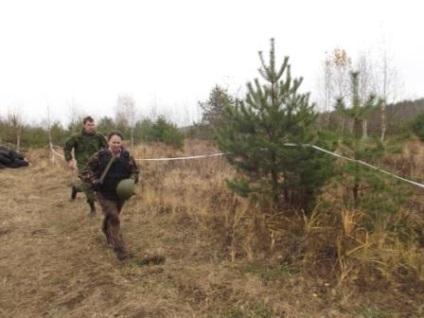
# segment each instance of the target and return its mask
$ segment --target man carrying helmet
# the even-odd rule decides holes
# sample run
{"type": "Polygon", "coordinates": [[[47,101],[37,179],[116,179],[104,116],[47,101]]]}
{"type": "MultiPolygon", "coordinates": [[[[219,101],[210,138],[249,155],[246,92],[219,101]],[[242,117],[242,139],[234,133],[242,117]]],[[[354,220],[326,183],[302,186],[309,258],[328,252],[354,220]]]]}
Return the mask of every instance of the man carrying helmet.
{"type": "Polygon", "coordinates": [[[93,155],[79,176],[85,182],[90,183],[96,194],[97,199],[103,211],[104,217],[102,227],[102,231],[106,236],[107,242],[111,245],[115,252],[118,259],[121,260],[127,259],[128,255],[120,230],[120,222],[119,215],[126,200],[130,198],[133,193],[133,185],[138,182],[139,176],[139,171],[134,159],[127,150],[123,148],[122,143],[123,138],[121,133],[117,131],[113,131],[107,136],[108,147],[97,152],[93,155]]]}

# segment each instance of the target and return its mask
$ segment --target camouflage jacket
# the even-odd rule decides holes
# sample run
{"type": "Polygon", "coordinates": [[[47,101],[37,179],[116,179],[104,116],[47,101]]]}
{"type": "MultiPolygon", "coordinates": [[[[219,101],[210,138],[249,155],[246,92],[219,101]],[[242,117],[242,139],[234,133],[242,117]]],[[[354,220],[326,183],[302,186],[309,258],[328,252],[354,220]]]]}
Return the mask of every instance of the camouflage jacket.
{"type": "Polygon", "coordinates": [[[72,159],[72,148],[74,151],[74,156],[77,162],[79,167],[85,166],[93,154],[100,150],[100,149],[108,147],[107,143],[106,138],[102,135],[98,133],[94,133],[88,134],[83,131],[80,133],[76,134],[71,137],[65,142],[64,151],[64,157],[67,162],[72,159]]]}
{"type": "MultiPolygon", "coordinates": [[[[96,180],[100,179],[112,155],[111,151],[108,149],[104,149],[95,153],[90,159],[84,169],[80,172],[79,177],[84,181],[92,184],[96,180]]],[[[139,170],[137,165],[134,159],[126,149],[122,149],[120,157],[111,165],[110,169],[111,173],[107,174],[105,179],[111,179],[117,176],[122,176],[118,179],[127,178],[133,178],[136,184],[139,179],[139,170]],[[123,171],[117,171],[122,169],[123,171]]]]}

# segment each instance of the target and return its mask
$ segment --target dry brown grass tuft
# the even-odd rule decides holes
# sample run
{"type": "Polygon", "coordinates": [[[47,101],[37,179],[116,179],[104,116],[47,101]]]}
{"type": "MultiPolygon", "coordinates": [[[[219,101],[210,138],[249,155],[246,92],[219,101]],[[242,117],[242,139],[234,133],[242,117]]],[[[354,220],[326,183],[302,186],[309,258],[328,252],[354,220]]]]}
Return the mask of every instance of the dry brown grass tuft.
{"type": "MultiPolygon", "coordinates": [[[[71,203],[69,184],[74,175],[67,171],[60,157],[52,166],[48,150],[29,150],[26,155],[32,165],[26,168],[0,170],[3,186],[0,190],[0,317],[133,317],[419,317],[423,312],[424,294],[419,279],[423,280],[423,250],[415,244],[406,245],[382,233],[368,234],[357,226],[363,212],[317,209],[313,214],[269,215],[227,191],[224,179],[234,173],[221,157],[165,162],[140,161],[144,183],[136,188],[136,195],[125,205],[121,218],[122,231],[131,253],[130,259],[124,263],[118,262],[100,230],[101,214],[92,219],[87,218],[88,207],[81,194],[71,203]],[[164,263],[155,264],[143,262],[146,257],[167,257],[164,263]]],[[[161,146],[139,146],[132,150],[136,158],[154,158],[196,155],[218,152],[209,145],[192,142],[180,153],[161,146]]]]}

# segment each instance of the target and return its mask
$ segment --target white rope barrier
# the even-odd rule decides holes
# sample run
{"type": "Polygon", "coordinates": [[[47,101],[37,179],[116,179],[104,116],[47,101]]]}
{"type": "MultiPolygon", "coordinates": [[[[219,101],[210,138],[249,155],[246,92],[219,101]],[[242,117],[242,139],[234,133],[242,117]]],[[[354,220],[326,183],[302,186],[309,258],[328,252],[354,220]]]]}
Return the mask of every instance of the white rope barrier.
{"type": "MultiPolygon", "coordinates": [[[[348,161],[357,163],[390,176],[397,179],[419,187],[424,189],[424,184],[417,182],[401,177],[379,168],[360,160],[352,159],[335,153],[317,146],[309,144],[304,144],[284,143],[283,146],[294,147],[309,147],[321,152],[343,159],[348,161]]],[[[138,158],[133,160],[140,161],[166,161],[181,160],[196,159],[213,157],[222,156],[227,153],[215,153],[213,154],[203,155],[187,156],[183,157],[159,158],[140,159],[138,158]]],[[[55,151],[53,143],[49,145],[52,153],[64,159],[64,156],[55,151]]]]}
{"type": "Polygon", "coordinates": [[[51,142],[50,144],[50,149],[52,153],[58,156],[64,160],[64,155],[61,154],[56,151],[55,151],[54,147],[55,147],[51,142]]]}
{"type": "Polygon", "coordinates": [[[168,161],[177,160],[196,159],[212,157],[225,155],[223,154],[225,153],[214,153],[216,154],[202,155],[191,156],[181,157],[163,158],[142,159],[135,159],[133,160],[140,161],[168,161]]]}
{"type": "MultiPolygon", "coordinates": [[[[141,159],[133,159],[136,161],[165,161],[178,160],[195,159],[211,157],[220,156],[224,155],[224,153],[217,153],[213,154],[205,155],[200,155],[181,157],[175,157],[161,158],[141,159]]],[[[58,153],[54,148],[55,146],[52,144],[50,144],[50,148],[53,153],[58,156],[64,159],[64,155],[58,153]]]]}
{"type": "Polygon", "coordinates": [[[310,147],[322,152],[329,154],[333,156],[341,158],[348,161],[358,163],[362,165],[366,166],[371,169],[378,171],[400,180],[411,184],[419,187],[424,188],[424,184],[412,181],[401,177],[384,170],[377,167],[371,165],[363,161],[349,158],[316,146],[308,144],[301,144],[299,145],[291,143],[286,143],[283,145],[288,146],[295,146],[310,147]]]}

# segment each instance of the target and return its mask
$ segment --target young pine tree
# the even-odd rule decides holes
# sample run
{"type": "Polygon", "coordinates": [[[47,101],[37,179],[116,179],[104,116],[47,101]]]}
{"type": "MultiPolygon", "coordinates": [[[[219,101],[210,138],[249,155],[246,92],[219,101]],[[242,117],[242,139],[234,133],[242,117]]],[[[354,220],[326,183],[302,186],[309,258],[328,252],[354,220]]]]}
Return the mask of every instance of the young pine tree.
{"type": "Polygon", "coordinates": [[[292,79],[290,70],[289,57],[285,57],[281,66],[276,68],[274,41],[272,38],[268,64],[265,63],[262,52],[258,52],[262,67],[258,70],[265,81],[264,85],[257,79],[247,85],[248,92],[245,99],[226,106],[222,115],[222,120],[215,131],[215,135],[218,147],[225,153],[228,160],[240,172],[239,177],[228,181],[229,186],[240,195],[255,198],[273,208],[290,207],[301,208],[307,211],[314,207],[316,196],[331,174],[332,166],[330,162],[331,158],[305,145],[318,143],[318,136],[314,125],[316,117],[314,110],[314,105],[309,103],[309,94],[302,94],[298,92],[303,79],[292,79]]]}
{"type": "Polygon", "coordinates": [[[201,120],[199,124],[195,124],[195,131],[192,132],[197,138],[206,139],[213,139],[213,132],[216,126],[218,126],[222,116],[223,111],[226,106],[234,104],[234,100],[230,94],[229,94],[228,90],[216,84],[210,93],[207,101],[198,103],[199,109],[201,110],[202,114],[201,120]]]}
{"type": "Polygon", "coordinates": [[[202,119],[201,121],[203,125],[209,126],[213,126],[219,123],[220,118],[225,106],[230,105],[234,103],[233,99],[229,93],[228,90],[218,85],[214,85],[216,86],[211,90],[208,100],[205,102],[199,102],[199,106],[202,111],[202,119]]]}
{"type": "Polygon", "coordinates": [[[347,121],[351,125],[351,129],[344,129],[339,142],[340,153],[355,160],[346,162],[341,166],[336,181],[348,190],[348,195],[344,202],[348,208],[359,208],[367,212],[361,225],[368,230],[390,230],[400,226],[404,220],[403,211],[405,207],[406,200],[411,193],[412,188],[378,170],[379,162],[390,150],[388,141],[382,142],[380,136],[367,136],[363,131],[363,122],[369,119],[371,115],[381,107],[382,100],[373,95],[369,95],[364,102],[359,96],[358,91],[359,83],[358,79],[359,73],[354,71],[351,75],[351,86],[352,94],[351,105],[347,106],[342,98],[337,100],[336,109],[347,121]]]}
{"type": "Polygon", "coordinates": [[[353,163],[349,162],[344,165],[343,169],[350,177],[351,181],[343,181],[350,184],[354,206],[358,207],[361,188],[361,183],[366,189],[369,185],[363,185],[366,179],[374,179],[375,172],[365,168],[358,162],[362,160],[369,162],[373,162],[382,157],[384,150],[382,143],[377,139],[368,138],[363,131],[363,124],[373,113],[379,109],[381,102],[375,95],[370,95],[364,103],[359,96],[359,72],[351,72],[351,94],[352,98],[350,107],[347,107],[343,98],[338,98],[336,102],[336,110],[345,120],[351,127],[351,129],[343,129],[343,134],[341,140],[344,149],[348,149],[355,161],[353,163]]]}

